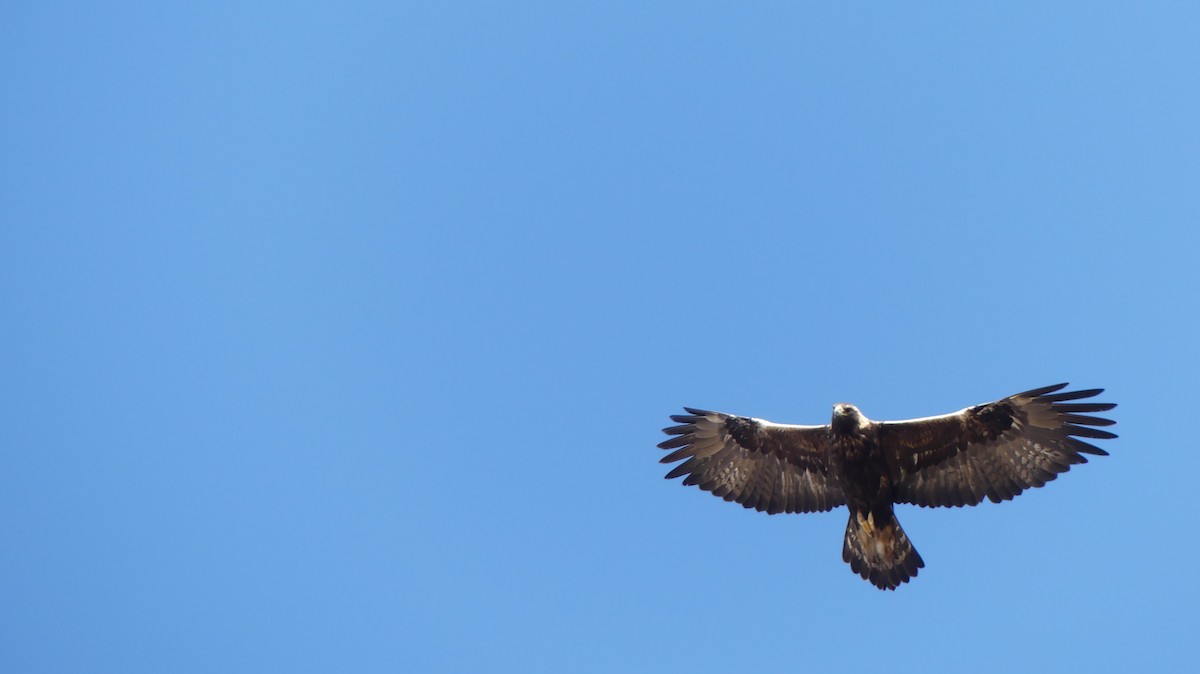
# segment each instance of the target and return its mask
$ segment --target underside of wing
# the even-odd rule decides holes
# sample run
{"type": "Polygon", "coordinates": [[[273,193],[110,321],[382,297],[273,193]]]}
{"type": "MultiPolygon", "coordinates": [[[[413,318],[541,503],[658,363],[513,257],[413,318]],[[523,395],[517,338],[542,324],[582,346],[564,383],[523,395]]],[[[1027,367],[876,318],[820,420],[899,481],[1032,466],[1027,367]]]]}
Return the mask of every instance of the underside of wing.
{"type": "Polygon", "coordinates": [[[684,485],[694,485],[726,500],[772,514],[828,511],[844,502],[842,491],[829,469],[827,427],[779,425],[761,420],[684,407],[688,414],[671,416],[678,425],[662,429],[671,438],[659,444],[660,448],[673,451],[660,461],[664,463],[683,461],[665,476],[669,479],[684,476],[684,485]]]}
{"type": "Polygon", "coordinates": [[[1102,388],[1060,393],[1068,384],[1060,384],[1026,392],[943,416],[900,422],[886,422],[879,425],[880,440],[892,466],[896,502],[925,506],[959,506],[979,504],[985,496],[995,503],[1011,499],[1028,488],[1042,486],[1076,464],[1086,463],[1085,454],[1108,455],[1105,451],[1084,440],[1116,438],[1115,434],[1101,428],[1116,423],[1109,419],[1091,415],[1116,408],[1114,403],[1080,402],[1102,393],[1102,388]]]}

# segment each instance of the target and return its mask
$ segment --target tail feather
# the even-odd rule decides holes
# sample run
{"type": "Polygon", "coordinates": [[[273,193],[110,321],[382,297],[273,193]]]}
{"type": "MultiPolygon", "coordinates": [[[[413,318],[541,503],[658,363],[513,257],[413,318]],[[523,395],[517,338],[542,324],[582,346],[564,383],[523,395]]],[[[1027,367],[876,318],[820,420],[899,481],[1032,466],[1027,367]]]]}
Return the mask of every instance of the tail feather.
{"type": "Polygon", "coordinates": [[[884,517],[876,518],[874,512],[851,512],[846,531],[843,549],[843,560],[849,563],[852,570],[882,590],[893,590],[917,575],[919,569],[924,567],[924,563],[895,518],[890,512],[884,517]]]}

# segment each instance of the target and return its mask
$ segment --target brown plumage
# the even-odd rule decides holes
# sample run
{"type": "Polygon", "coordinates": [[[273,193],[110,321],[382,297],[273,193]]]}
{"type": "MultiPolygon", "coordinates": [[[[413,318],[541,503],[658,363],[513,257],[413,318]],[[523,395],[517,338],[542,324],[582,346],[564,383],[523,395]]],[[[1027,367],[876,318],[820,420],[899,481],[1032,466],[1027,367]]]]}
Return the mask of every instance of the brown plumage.
{"type": "Polygon", "coordinates": [[[854,571],[881,589],[894,589],[914,576],[925,565],[894,516],[893,503],[908,503],[927,507],[976,505],[986,497],[994,502],[1009,500],[1027,488],[1040,487],[1075,464],[1086,463],[1085,454],[1108,454],[1081,439],[1114,439],[1116,435],[1100,428],[1116,422],[1090,414],[1111,410],[1115,403],[1076,402],[1100,394],[1102,388],[1062,393],[1067,383],[1036,389],[946,415],[895,422],[877,422],[867,419],[852,405],[836,404],[830,424],[819,426],[786,425],[692,408],[670,418],[679,424],[662,430],[672,437],[658,446],[673,451],[661,460],[664,464],[683,461],[667,474],[668,479],[683,476],[685,485],[694,485],[730,501],[771,514],[827,511],[844,504],[851,510],[843,547],[843,558],[854,571]]]}

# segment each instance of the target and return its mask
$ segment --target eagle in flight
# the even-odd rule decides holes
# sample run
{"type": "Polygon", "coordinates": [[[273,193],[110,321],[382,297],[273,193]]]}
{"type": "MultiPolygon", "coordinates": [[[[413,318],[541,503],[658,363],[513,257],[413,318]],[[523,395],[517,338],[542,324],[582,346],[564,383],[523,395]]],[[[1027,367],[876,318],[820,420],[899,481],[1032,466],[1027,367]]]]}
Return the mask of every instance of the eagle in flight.
{"type": "Polygon", "coordinates": [[[835,404],[830,424],[818,426],[790,425],[685,407],[687,414],[670,416],[678,424],[662,430],[672,437],[658,446],[671,451],[661,463],[684,461],[666,475],[667,480],[684,476],[683,483],[768,514],[823,512],[845,504],[850,511],[841,555],[854,571],[880,589],[892,590],[914,577],[925,564],[896,520],[893,507],[897,502],[929,507],[956,507],[979,504],[985,496],[993,502],[1007,501],[1030,487],[1041,487],[1075,464],[1086,463],[1085,454],[1108,455],[1105,451],[1079,438],[1108,439],[1118,436],[1100,428],[1116,422],[1091,414],[1114,409],[1114,403],[1079,402],[1102,393],[1103,389],[1065,391],[1066,383],[1035,389],[945,415],[902,421],[871,421],[852,404],[835,404]]]}

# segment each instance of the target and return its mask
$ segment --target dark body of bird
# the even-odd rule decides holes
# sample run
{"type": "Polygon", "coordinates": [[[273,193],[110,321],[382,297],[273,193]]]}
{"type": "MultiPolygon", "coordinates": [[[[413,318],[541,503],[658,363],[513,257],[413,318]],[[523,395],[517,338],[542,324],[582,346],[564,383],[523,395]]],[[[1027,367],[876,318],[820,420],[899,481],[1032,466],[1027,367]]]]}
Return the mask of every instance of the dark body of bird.
{"type": "Polygon", "coordinates": [[[950,414],[898,422],[872,422],[851,404],[835,404],[830,424],[822,426],[789,425],[690,408],[687,415],[671,416],[679,425],[663,429],[672,437],[659,446],[672,451],[662,462],[684,461],[667,474],[668,478],[685,476],[684,484],[695,485],[718,496],[767,513],[827,511],[844,504],[850,511],[843,547],[843,558],[852,570],[882,589],[893,589],[913,578],[924,564],[896,519],[892,508],[896,502],[930,507],[976,505],[986,497],[994,502],[1011,499],[1028,487],[1039,487],[1085,459],[1083,454],[1106,455],[1104,451],[1078,438],[1105,439],[1116,435],[1096,427],[1112,425],[1114,421],[1089,414],[1114,409],[1113,403],[1077,402],[1097,395],[1102,389],[1061,392],[1066,383],[1025,392],[950,414]]]}

